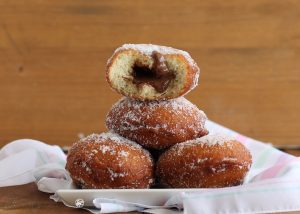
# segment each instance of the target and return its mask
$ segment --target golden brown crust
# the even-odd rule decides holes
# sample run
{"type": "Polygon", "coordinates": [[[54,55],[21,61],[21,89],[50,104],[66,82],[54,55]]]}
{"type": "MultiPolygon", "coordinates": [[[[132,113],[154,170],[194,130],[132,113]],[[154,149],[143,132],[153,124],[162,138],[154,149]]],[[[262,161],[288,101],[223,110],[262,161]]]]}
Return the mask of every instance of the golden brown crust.
{"type": "Polygon", "coordinates": [[[121,135],[138,143],[147,148],[156,149],[165,149],[175,144],[203,136],[208,134],[208,132],[205,128],[206,115],[194,105],[184,98],[181,97],[176,99],[165,101],[150,101],[144,102],[128,98],[124,98],[114,105],[106,117],[106,126],[111,130],[121,135]]]}
{"type": "Polygon", "coordinates": [[[93,134],[81,140],[73,145],[68,155],[67,160],[66,169],[69,171],[74,183],[83,188],[92,188],[103,189],[110,188],[114,189],[143,188],[149,188],[153,181],[153,161],[149,153],[137,144],[121,137],[118,135],[109,133],[105,133],[100,135],[93,134]]]}
{"type": "Polygon", "coordinates": [[[221,144],[215,144],[211,145],[206,142],[201,142],[201,138],[176,145],[161,155],[157,163],[156,175],[162,185],[173,188],[212,188],[233,186],[242,184],[246,175],[249,170],[252,163],[251,153],[239,142],[235,140],[226,141],[221,144]]]}
{"type": "MultiPolygon", "coordinates": [[[[190,57],[187,52],[171,48],[170,49],[175,51],[166,52],[162,51],[156,51],[166,58],[176,58],[184,64],[185,64],[186,80],[185,78],[184,84],[181,89],[178,93],[169,96],[163,93],[159,97],[151,98],[143,96],[130,93],[127,92],[126,89],[117,89],[111,81],[115,81],[111,79],[109,75],[111,71],[112,66],[116,61],[116,60],[121,54],[133,52],[137,52],[145,57],[151,57],[144,53],[140,50],[133,47],[131,48],[121,48],[123,47],[118,48],[112,56],[108,61],[106,68],[106,79],[112,89],[121,94],[125,96],[140,100],[166,100],[176,98],[182,96],[186,94],[197,86],[200,73],[200,70],[197,64],[190,57]]],[[[162,47],[164,46],[155,46],[158,47],[162,47]]],[[[153,46],[155,45],[150,45],[153,46]]]]}

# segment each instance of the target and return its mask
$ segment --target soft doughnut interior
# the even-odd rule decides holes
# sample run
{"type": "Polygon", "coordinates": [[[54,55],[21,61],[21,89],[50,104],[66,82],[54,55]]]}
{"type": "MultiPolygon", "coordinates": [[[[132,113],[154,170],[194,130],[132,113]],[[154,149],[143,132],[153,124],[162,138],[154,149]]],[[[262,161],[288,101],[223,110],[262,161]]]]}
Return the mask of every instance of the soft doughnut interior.
{"type": "Polygon", "coordinates": [[[186,72],[188,64],[183,57],[173,54],[164,55],[168,69],[174,73],[174,79],[170,80],[169,84],[167,88],[164,92],[159,92],[152,86],[148,84],[137,85],[133,83],[134,74],[138,76],[143,76],[147,78],[155,78],[151,73],[146,70],[147,68],[151,69],[153,65],[154,61],[152,57],[144,54],[136,50],[130,49],[129,50],[121,51],[116,57],[111,65],[109,69],[108,76],[109,80],[114,88],[118,91],[122,91],[126,93],[125,95],[136,97],[146,97],[149,99],[154,99],[163,95],[163,97],[174,97],[184,88],[186,80],[186,74],[189,72],[186,72]]]}

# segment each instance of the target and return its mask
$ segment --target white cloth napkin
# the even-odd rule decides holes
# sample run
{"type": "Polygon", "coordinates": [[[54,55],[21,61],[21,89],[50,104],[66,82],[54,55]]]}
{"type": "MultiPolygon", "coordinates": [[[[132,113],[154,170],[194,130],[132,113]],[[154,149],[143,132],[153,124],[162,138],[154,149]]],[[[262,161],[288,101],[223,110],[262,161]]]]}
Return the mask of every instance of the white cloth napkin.
{"type": "Polygon", "coordinates": [[[3,147],[0,151],[0,187],[7,186],[20,185],[32,182],[36,180],[33,173],[35,170],[38,174],[47,171],[49,176],[50,177],[61,178],[61,174],[55,174],[63,169],[66,162],[66,156],[58,146],[51,146],[46,144],[39,141],[27,139],[23,139],[21,140],[17,140],[10,143],[3,147]],[[45,170],[50,168],[51,170],[45,170]],[[52,170],[53,169],[59,169],[57,170],[52,170]]]}
{"type": "MultiPolygon", "coordinates": [[[[173,196],[164,204],[159,204],[153,207],[142,204],[138,204],[102,198],[95,198],[93,202],[95,207],[94,209],[87,209],[91,212],[96,213],[111,213],[116,212],[139,211],[161,214],[162,213],[179,213],[181,208],[187,214],[200,213],[263,213],[295,211],[300,210],[300,158],[298,158],[275,149],[270,144],[266,144],[244,136],[211,121],[207,121],[207,127],[210,133],[223,133],[231,136],[242,142],[250,151],[253,157],[253,165],[247,177],[246,183],[241,186],[213,189],[199,189],[199,191],[191,193],[181,193],[173,196]],[[178,207],[179,211],[167,209],[171,207],[178,207]]],[[[32,182],[37,182],[38,189],[43,192],[54,193],[60,189],[71,189],[75,188],[69,175],[64,168],[66,161],[66,157],[59,147],[48,145],[38,141],[25,139],[12,142],[4,147],[0,151],[0,186],[6,186],[19,185],[32,182]]],[[[71,206],[60,199],[56,193],[50,197],[54,200],[63,202],[67,206],[71,206]]]]}

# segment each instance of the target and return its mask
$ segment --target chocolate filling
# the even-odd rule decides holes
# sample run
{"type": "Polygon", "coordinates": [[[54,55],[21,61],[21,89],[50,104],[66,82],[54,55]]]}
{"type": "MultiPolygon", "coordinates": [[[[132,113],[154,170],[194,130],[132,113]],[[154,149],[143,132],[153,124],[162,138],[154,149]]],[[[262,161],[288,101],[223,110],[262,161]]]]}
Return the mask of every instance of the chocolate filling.
{"type": "Polygon", "coordinates": [[[152,68],[147,67],[149,66],[142,65],[139,63],[135,63],[133,67],[133,78],[132,82],[138,86],[138,87],[145,84],[152,85],[150,86],[154,87],[157,92],[162,93],[167,89],[171,81],[171,80],[175,79],[175,76],[173,72],[169,70],[166,64],[165,59],[163,55],[157,52],[153,52],[152,57],[154,61],[152,68]]]}

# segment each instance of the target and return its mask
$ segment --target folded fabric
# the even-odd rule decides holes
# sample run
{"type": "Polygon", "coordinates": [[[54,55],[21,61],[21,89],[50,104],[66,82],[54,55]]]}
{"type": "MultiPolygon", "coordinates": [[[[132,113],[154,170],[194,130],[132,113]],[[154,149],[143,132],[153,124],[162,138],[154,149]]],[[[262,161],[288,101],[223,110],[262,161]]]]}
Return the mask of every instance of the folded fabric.
{"type": "Polygon", "coordinates": [[[10,143],[3,147],[0,151],[0,187],[7,186],[20,185],[36,181],[34,175],[34,171],[42,170],[42,168],[49,168],[48,172],[50,177],[57,177],[56,170],[52,170],[61,167],[59,168],[64,168],[66,161],[66,156],[58,146],[51,146],[46,144],[39,141],[27,139],[23,139],[21,140],[17,140],[10,143]]]}
{"type": "MultiPolygon", "coordinates": [[[[287,154],[276,149],[269,144],[263,143],[247,137],[215,123],[211,121],[207,121],[207,127],[210,133],[223,133],[235,138],[244,144],[250,151],[253,157],[253,164],[244,185],[233,187],[213,189],[201,189],[192,193],[186,193],[182,192],[173,196],[164,204],[159,204],[153,207],[142,204],[137,204],[123,201],[101,198],[95,198],[93,202],[95,208],[88,208],[89,211],[95,213],[106,213],[136,211],[140,211],[152,213],[178,213],[183,209],[185,213],[264,213],[279,212],[300,210],[300,158],[287,154]],[[168,209],[171,207],[177,207],[179,211],[168,209]]],[[[51,146],[38,141],[30,140],[18,140],[7,145],[0,150],[0,186],[18,185],[36,181],[39,190],[44,192],[53,193],[60,189],[71,189],[75,188],[68,173],[64,168],[66,161],[66,157],[59,147],[55,146],[51,146]]],[[[71,206],[60,199],[56,193],[50,197],[56,201],[64,202],[66,206],[71,206]]]]}
{"type": "MultiPolygon", "coordinates": [[[[94,206],[100,210],[100,213],[125,212],[136,211],[144,212],[146,211],[149,213],[166,213],[166,209],[174,207],[173,205],[167,206],[169,205],[159,206],[150,206],[142,204],[126,202],[114,199],[97,198],[93,200],[93,202],[94,206]],[[119,209],[119,210],[116,209],[120,208],[119,209]]],[[[171,213],[172,211],[169,210],[168,213],[171,213]]],[[[178,213],[178,211],[173,211],[173,212],[178,213]]]]}

